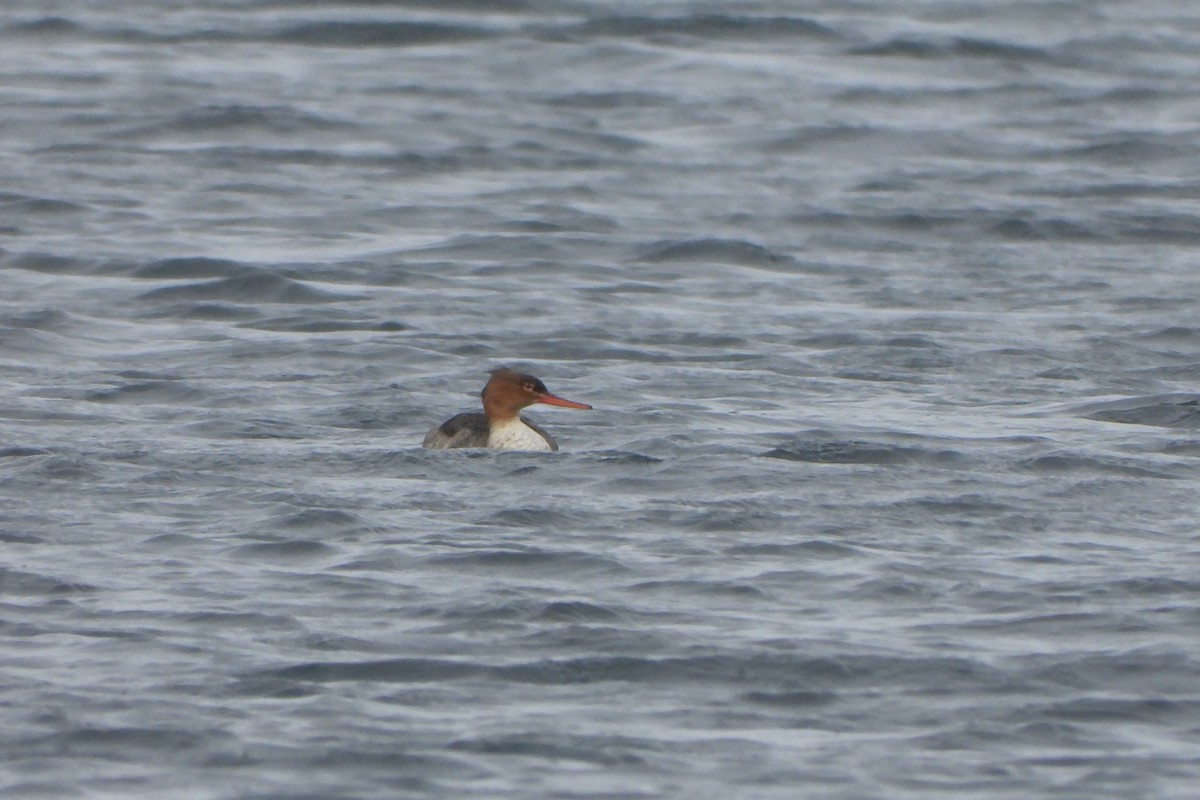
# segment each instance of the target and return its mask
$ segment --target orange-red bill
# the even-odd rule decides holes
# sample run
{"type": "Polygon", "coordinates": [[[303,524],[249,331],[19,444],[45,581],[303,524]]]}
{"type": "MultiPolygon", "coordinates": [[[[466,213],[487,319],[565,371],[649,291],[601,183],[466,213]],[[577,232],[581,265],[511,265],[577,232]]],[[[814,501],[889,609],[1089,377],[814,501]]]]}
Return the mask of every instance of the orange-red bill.
{"type": "Polygon", "coordinates": [[[539,397],[537,402],[562,407],[588,410],[592,410],[592,406],[565,399],[548,393],[539,397]]]}

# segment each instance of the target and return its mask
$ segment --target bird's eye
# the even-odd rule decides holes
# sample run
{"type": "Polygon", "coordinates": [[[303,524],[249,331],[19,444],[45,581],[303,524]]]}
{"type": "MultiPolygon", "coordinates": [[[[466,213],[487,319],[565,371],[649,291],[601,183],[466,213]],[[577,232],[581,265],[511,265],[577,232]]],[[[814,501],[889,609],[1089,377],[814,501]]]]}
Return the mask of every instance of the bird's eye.
{"type": "Polygon", "coordinates": [[[528,392],[533,393],[538,393],[536,388],[533,384],[527,383],[523,385],[523,389],[528,392]]]}

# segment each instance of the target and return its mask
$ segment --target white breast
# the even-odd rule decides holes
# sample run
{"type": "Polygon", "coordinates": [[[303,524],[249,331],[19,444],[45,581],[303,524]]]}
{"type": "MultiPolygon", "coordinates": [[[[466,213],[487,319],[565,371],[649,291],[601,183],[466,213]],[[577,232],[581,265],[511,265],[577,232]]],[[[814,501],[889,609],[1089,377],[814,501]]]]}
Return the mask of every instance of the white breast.
{"type": "Polygon", "coordinates": [[[553,449],[544,437],[522,422],[518,417],[509,421],[495,422],[491,425],[487,447],[493,449],[528,451],[549,451],[553,449]]]}

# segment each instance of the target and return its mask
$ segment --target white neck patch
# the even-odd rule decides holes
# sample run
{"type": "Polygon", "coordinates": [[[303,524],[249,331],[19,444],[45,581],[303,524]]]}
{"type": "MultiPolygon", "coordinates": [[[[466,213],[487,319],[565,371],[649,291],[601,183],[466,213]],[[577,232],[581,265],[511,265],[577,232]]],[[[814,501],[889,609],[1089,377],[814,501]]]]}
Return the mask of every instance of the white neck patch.
{"type": "Polygon", "coordinates": [[[541,435],[526,425],[518,417],[510,420],[495,422],[491,424],[488,440],[488,448],[495,449],[525,451],[551,451],[550,445],[541,435]]]}

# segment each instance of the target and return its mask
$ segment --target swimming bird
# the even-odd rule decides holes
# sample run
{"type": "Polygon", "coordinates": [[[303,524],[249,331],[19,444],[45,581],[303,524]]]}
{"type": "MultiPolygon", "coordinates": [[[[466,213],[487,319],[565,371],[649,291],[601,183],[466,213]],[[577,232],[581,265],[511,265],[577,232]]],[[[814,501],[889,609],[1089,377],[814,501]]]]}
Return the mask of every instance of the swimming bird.
{"type": "Polygon", "coordinates": [[[549,392],[544,383],[538,378],[506,368],[491,370],[491,376],[481,393],[483,412],[460,413],[430,431],[423,440],[423,447],[437,449],[466,448],[483,448],[522,451],[557,451],[558,446],[554,438],[530,420],[520,415],[522,408],[538,403],[569,408],[590,410],[593,406],[564,399],[549,392]]]}

